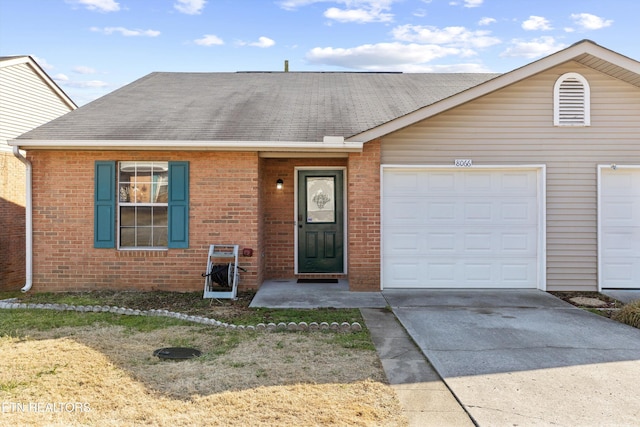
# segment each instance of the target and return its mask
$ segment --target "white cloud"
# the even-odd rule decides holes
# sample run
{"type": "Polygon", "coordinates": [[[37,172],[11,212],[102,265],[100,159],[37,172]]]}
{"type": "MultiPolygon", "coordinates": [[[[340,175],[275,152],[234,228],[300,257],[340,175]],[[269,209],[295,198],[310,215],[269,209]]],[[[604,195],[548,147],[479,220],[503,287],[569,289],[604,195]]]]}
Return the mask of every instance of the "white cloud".
{"type": "Polygon", "coordinates": [[[397,68],[404,66],[413,66],[448,56],[465,54],[464,50],[456,48],[444,47],[434,45],[406,44],[397,43],[390,43],[368,44],[346,49],[329,47],[323,48],[317,47],[307,53],[306,58],[309,62],[349,68],[372,70],[397,68]]]}
{"type": "Polygon", "coordinates": [[[385,13],[380,9],[341,9],[333,7],[328,9],[324,12],[324,17],[344,23],[349,22],[363,23],[378,22],[389,22],[393,20],[393,14],[385,13]]]}
{"type": "Polygon", "coordinates": [[[49,71],[54,69],[55,67],[49,63],[48,63],[46,59],[34,55],[30,55],[42,69],[49,71]]]}
{"type": "Polygon", "coordinates": [[[61,82],[65,82],[69,81],[69,77],[66,75],[62,73],[60,73],[53,76],[52,75],[52,79],[60,84],[61,82]]]}
{"type": "Polygon", "coordinates": [[[206,0],[177,0],[174,4],[174,8],[180,12],[191,15],[196,15],[201,13],[206,3],[206,0]]]}
{"type": "Polygon", "coordinates": [[[73,70],[74,72],[80,74],[92,74],[96,73],[96,70],[90,67],[84,66],[77,66],[73,68],[73,70]]]}
{"type": "Polygon", "coordinates": [[[471,8],[478,7],[482,5],[484,0],[464,0],[464,7],[471,8]]]}
{"type": "Polygon", "coordinates": [[[433,26],[423,26],[407,24],[397,27],[392,30],[392,34],[396,40],[408,42],[412,42],[443,45],[449,45],[455,47],[478,48],[482,48],[498,44],[500,43],[500,39],[490,36],[491,32],[482,30],[476,31],[469,30],[464,27],[446,27],[441,29],[433,26]]]}
{"type": "Polygon", "coordinates": [[[401,0],[283,0],[278,3],[283,9],[290,10],[295,10],[301,7],[316,3],[331,3],[343,5],[346,8],[330,7],[324,12],[324,16],[329,19],[344,23],[349,22],[363,23],[376,22],[388,22],[393,20],[394,15],[389,12],[393,3],[401,0]]]}
{"type": "Polygon", "coordinates": [[[545,18],[540,16],[531,15],[527,21],[526,19],[522,24],[522,28],[528,31],[540,30],[542,31],[551,30],[554,28],[550,25],[550,21],[545,18]]]}
{"type": "Polygon", "coordinates": [[[482,17],[479,22],[478,20],[478,25],[481,26],[486,26],[497,22],[497,20],[493,18],[489,17],[482,17]]]}
{"type": "Polygon", "coordinates": [[[204,46],[223,45],[224,41],[215,35],[204,35],[202,38],[194,40],[194,43],[198,45],[204,46]]]}
{"type": "Polygon", "coordinates": [[[548,55],[564,48],[566,45],[556,42],[554,38],[546,36],[528,41],[520,39],[515,39],[511,41],[511,46],[499,55],[505,57],[522,57],[531,59],[548,55]]]}
{"type": "Polygon", "coordinates": [[[67,3],[73,4],[77,4],[85,6],[89,10],[93,10],[101,12],[115,12],[120,10],[120,6],[119,3],[113,0],[67,0],[67,3]]]}
{"type": "Polygon", "coordinates": [[[372,69],[369,71],[400,71],[408,73],[488,73],[492,71],[483,65],[474,63],[459,63],[455,64],[429,65],[412,64],[402,65],[394,68],[393,70],[385,69],[376,70],[372,69]]]}
{"type": "Polygon", "coordinates": [[[58,74],[53,77],[54,80],[59,86],[83,89],[89,89],[104,88],[110,85],[103,81],[98,80],[82,81],[77,81],[69,79],[69,77],[64,74],[58,74]]]}
{"type": "Polygon", "coordinates": [[[104,27],[106,28],[91,27],[91,31],[96,32],[100,32],[107,35],[110,35],[114,33],[119,33],[123,36],[128,37],[142,36],[149,37],[156,37],[160,35],[160,31],[155,30],[151,30],[129,29],[122,27],[104,27]]]}
{"type": "Polygon", "coordinates": [[[323,1],[324,0],[284,0],[277,3],[279,4],[281,8],[288,10],[294,10],[301,7],[311,4],[323,1]]]}
{"type": "Polygon", "coordinates": [[[253,43],[250,43],[250,46],[258,47],[263,48],[267,48],[272,46],[275,45],[275,41],[267,37],[262,36],[260,37],[259,37],[258,41],[253,43]]]}
{"type": "Polygon", "coordinates": [[[600,29],[611,26],[614,20],[605,19],[592,14],[586,13],[581,13],[579,14],[572,14],[571,17],[576,25],[580,26],[585,30],[595,30],[600,29]]]}
{"type": "Polygon", "coordinates": [[[575,29],[571,27],[566,27],[565,26],[564,31],[568,33],[572,33],[575,32],[575,29]]]}

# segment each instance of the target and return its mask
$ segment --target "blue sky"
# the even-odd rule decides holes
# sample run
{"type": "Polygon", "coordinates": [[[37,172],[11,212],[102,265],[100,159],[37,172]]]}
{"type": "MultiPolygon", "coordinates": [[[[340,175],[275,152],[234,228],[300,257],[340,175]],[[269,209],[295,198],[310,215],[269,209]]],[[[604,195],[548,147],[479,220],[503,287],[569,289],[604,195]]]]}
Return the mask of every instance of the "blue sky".
{"type": "Polygon", "coordinates": [[[199,0],[0,0],[0,56],[31,55],[77,104],[82,105],[154,71],[232,72],[237,71],[282,71],[287,59],[290,71],[393,71],[416,72],[506,72],[586,38],[634,59],[640,60],[640,0],[199,0]]]}

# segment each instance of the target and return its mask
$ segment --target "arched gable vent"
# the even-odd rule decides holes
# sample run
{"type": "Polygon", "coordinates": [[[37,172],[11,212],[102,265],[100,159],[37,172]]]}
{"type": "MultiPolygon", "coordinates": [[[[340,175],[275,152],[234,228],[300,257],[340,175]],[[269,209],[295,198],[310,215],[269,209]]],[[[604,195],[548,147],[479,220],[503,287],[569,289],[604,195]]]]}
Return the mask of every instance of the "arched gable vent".
{"type": "Polygon", "coordinates": [[[559,126],[590,126],[590,89],[587,80],[581,75],[577,73],[567,73],[560,76],[556,82],[554,88],[554,125],[559,126]]]}

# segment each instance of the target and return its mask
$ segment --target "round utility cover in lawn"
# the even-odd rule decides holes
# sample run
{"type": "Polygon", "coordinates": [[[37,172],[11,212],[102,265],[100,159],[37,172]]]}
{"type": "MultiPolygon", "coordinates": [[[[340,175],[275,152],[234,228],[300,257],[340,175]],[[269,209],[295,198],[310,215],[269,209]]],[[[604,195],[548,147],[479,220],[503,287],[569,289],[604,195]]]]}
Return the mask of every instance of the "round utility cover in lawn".
{"type": "Polygon", "coordinates": [[[168,348],[164,348],[158,349],[153,352],[153,355],[158,357],[162,359],[183,360],[198,357],[201,355],[201,351],[192,348],[176,347],[170,347],[168,348]]]}

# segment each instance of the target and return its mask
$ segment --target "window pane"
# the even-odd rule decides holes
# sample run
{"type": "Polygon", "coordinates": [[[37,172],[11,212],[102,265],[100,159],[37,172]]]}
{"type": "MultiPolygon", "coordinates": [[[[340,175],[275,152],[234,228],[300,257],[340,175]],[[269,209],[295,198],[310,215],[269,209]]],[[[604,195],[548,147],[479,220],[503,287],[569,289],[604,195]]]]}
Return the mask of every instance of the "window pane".
{"type": "Polygon", "coordinates": [[[134,178],[133,176],[130,186],[130,197],[132,202],[139,203],[149,203],[151,200],[151,194],[152,190],[151,181],[151,174],[142,174],[138,173],[134,178]]]}
{"type": "Polygon", "coordinates": [[[120,162],[119,165],[120,172],[119,175],[119,181],[124,184],[129,183],[131,179],[135,174],[135,162],[120,162]]]}
{"type": "Polygon", "coordinates": [[[161,247],[168,246],[168,238],[167,227],[153,227],[153,242],[154,246],[161,247]]]}
{"type": "Polygon", "coordinates": [[[163,226],[167,227],[168,225],[168,208],[166,207],[162,207],[157,206],[153,207],[153,225],[156,226],[163,226]]]}
{"type": "Polygon", "coordinates": [[[125,206],[120,208],[120,226],[135,226],[135,208],[131,206],[125,206]]]}
{"type": "Polygon", "coordinates": [[[157,203],[168,203],[168,194],[167,190],[168,186],[168,162],[155,162],[153,169],[153,185],[152,202],[157,203]]]}
{"type": "Polygon", "coordinates": [[[330,223],[335,222],[335,177],[307,177],[306,185],[307,197],[307,223],[330,223]]]}
{"type": "Polygon", "coordinates": [[[136,229],[137,247],[148,247],[153,246],[152,235],[152,227],[139,227],[136,229]]]}
{"type": "Polygon", "coordinates": [[[134,247],[135,245],[135,228],[121,228],[120,233],[120,246],[123,247],[134,247]]]}
{"type": "Polygon", "coordinates": [[[123,203],[127,203],[131,201],[130,198],[130,184],[128,183],[122,183],[121,181],[119,188],[119,202],[123,203]]]}
{"type": "Polygon", "coordinates": [[[143,207],[141,206],[136,208],[137,212],[137,219],[136,224],[138,227],[143,226],[152,226],[152,207],[143,207]]]}

